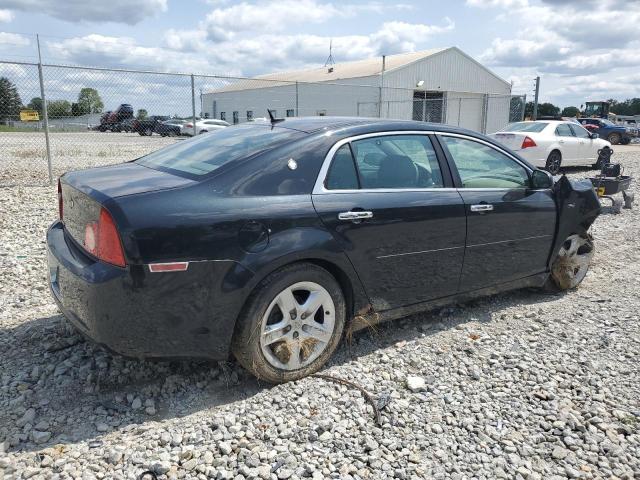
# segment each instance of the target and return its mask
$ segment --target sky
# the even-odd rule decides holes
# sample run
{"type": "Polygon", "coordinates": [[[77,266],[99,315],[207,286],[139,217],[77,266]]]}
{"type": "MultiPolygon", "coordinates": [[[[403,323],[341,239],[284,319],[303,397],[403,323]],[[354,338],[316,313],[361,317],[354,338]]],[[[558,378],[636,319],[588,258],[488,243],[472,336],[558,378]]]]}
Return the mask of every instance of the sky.
{"type": "MultiPolygon", "coordinates": [[[[587,100],[640,97],[640,0],[401,0],[384,2],[376,0],[242,0],[120,0],[98,1],[76,0],[0,0],[0,60],[31,62],[37,59],[35,33],[40,34],[43,62],[49,63],[247,76],[325,64],[332,41],[334,60],[338,62],[424,49],[457,46],[506,80],[513,82],[513,93],[532,95],[535,76],[541,76],[540,101],[550,101],[560,106],[581,105],[587,100]]],[[[10,67],[0,65],[0,76],[10,67]]],[[[66,88],[62,80],[58,88],[66,88]]]]}

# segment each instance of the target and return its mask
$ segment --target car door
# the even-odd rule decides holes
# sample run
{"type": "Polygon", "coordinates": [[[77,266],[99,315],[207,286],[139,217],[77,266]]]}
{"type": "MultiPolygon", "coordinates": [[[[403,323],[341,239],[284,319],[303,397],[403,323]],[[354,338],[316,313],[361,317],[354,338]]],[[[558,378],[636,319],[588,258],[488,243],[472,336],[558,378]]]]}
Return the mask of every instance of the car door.
{"type": "Polygon", "coordinates": [[[591,138],[591,134],[586,129],[579,125],[575,124],[571,124],[570,126],[576,136],[579,140],[579,157],[576,163],[578,165],[582,165],[594,163],[596,162],[598,155],[597,151],[598,149],[597,143],[591,138]]]}
{"type": "Polygon", "coordinates": [[[562,165],[566,166],[575,164],[578,160],[580,156],[580,142],[572,130],[567,123],[559,123],[556,127],[555,134],[561,150],[562,156],[562,165]]]}
{"type": "Polygon", "coordinates": [[[466,223],[463,201],[453,185],[448,168],[441,165],[443,159],[437,155],[430,136],[422,132],[398,132],[369,134],[343,140],[335,145],[328,154],[313,192],[313,204],[321,219],[341,246],[356,270],[375,309],[384,310],[422,302],[456,293],[462,266],[465,243],[466,223]]]}
{"type": "Polygon", "coordinates": [[[530,188],[530,169],[514,157],[487,142],[466,136],[440,133],[438,137],[447,155],[454,179],[465,205],[467,220],[467,235],[464,262],[459,291],[464,292],[493,286],[546,271],[548,256],[553,242],[556,222],[556,206],[550,190],[534,190],[530,188]]]}

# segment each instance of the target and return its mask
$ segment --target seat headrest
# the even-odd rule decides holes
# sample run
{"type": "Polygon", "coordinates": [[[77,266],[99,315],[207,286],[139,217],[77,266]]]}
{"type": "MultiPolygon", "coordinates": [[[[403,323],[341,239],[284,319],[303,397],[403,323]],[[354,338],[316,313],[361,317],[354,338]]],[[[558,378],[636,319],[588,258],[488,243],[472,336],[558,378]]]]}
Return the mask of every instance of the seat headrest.
{"type": "Polygon", "coordinates": [[[381,163],[378,173],[377,184],[378,188],[413,188],[417,186],[418,180],[418,170],[415,164],[408,156],[402,155],[387,155],[381,163]]]}

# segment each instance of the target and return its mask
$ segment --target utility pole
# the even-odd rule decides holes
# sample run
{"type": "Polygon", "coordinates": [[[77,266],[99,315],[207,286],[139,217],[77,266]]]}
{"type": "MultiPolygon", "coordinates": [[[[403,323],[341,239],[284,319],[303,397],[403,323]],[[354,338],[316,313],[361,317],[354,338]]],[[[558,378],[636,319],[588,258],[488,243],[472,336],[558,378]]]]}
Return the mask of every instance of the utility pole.
{"type": "Polygon", "coordinates": [[[44,122],[44,127],[45,137],[48,168],[49,183],[53,184],[52,164],[49,133],[48,113],[47,100],[46,102],[44,83],[41,54],[39,35],[36,35],[38,54],[38,70],[42,104],[42,110],[44,122]]]}
{"type": "Polygon", "coordinates": [[[382,57],[382,66],[380,76],[379,98],[378,107],[378,117],[381,118],[382,116],[382,102],[383,96],[384,80],[384,76],[386,64],[386,57],[384,54],[382,57]]]}
{"type": "Polygon", "coordinates": [[[535,92],[534,103],[533,120],[537,120],[538,112],[538,102],[539,94],[540,82],[540,78],[538,75],[535,80],[535,92]]]}

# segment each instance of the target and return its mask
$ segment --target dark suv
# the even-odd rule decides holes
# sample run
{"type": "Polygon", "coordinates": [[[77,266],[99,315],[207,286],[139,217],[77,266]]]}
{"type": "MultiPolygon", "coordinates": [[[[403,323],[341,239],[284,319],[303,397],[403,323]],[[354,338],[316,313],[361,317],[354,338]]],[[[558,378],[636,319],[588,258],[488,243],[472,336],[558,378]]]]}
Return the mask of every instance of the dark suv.
{"type": "Polygon", "coordinates": [[[579,118],[578,121],[586,128],[590,131],[597,133],[599,137],[607,140],[614,145],[621,144],[626,145],[631,141],[632,135],[630,130],[623,126],[617,125],[607,119],[591,118],[579,118]]]}

